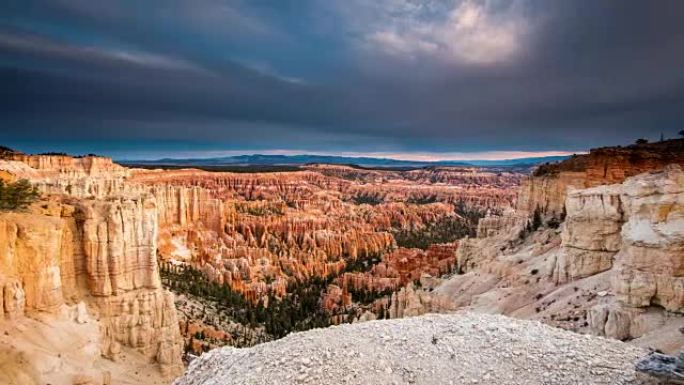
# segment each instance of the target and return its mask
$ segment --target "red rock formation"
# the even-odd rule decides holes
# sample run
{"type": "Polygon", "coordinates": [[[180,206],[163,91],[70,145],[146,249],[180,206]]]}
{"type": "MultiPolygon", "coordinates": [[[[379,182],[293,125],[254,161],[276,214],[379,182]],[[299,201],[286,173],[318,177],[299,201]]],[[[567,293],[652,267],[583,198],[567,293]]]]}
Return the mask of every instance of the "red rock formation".
{"type": "Polygon", "coordinates": [[[337,281],[342,288],[365,289],[371,291],[393,290],[404,286],[419,279],[425,274],[438,277],[452,272],[456,265],[456,254],[458,243],[450,244],[436,244],[431,246],[426,250],[400,248],[382,257],[382,261],[366,272],[350,273],[345,273],[337,281]]]}
{"type": "Polygon", "coordinates": [[[669,164],[684,164],[684,140],[680,139],[654,143],[634,145],[626,147],[611,147],[592,149],[589,154],[575,156],[560,163],[542,166],[530,177],[523,181],[518,200],[517,208],[519,212],[531,213],[538,207],[548,215],[561,214],[568,187],[585,188],[608,184],[621,183],[628,177],[651,171],[660,170],[669,164]]]}
{"type": "Polygon", "coordinates": [[[172,298],[160,288],[157,258],[191,264],[215,282],[225,284],[255,303],[271,292],[282,297],[290,283],[316,277],[338,276],[351,261],[384,255],[384,262],[363,275],[348,274],[339,279],[339,294],[332,285],[322,302],[347,306],[351,300],[348,287],[398,290],[428,273],[436,276],[449,271],[455,263],[455,246],[433,246],[426,251],[401,249],[386,255],[397,247],[391,231],[402,229],[418,230],[447,216],[455,217],[454,203],[458,202],[484,210],[502,211],[515,203],[514,189],[521,176],[514,173],[491,173],[476,169],[449,168],[403,172],[384,171],[368,172],[357,180],[344,173],[314,167],[301,172],[243,174],[192,170],[130,170],[99,157],[32,156],[15,154],[0,160],[0,168],[13,178],[27,178],[50,196],[59,196],[51,214],[39,213],[45,233],[30,242],[35,248],[47,237],[53,239],[50,250],[39,250],[40,257],[59,262],[59,280],[52,266],[28,283],[13,276],[3,280],[3,307],[8,316],[20,316],[24,309],[28,312],[84,301],[102,324],[102,354],[112,358],[131,346],[173,369],[180,344],[169,330],[175,322],[167,313],[172,307],[172,298]],[[377,204],[360,204],[359,196],[377,196],[377,204]]]}
{"type": "MultiPolygon", "coordinates": [[[[419,228],[444,216],[453,215],[453,206],[444,202],[464,201],[479,207],[507,207],[514,201],[509,187],[517,181],[514,173],[497,178],[497,174],[487,174],[481,177],[473,170],[453,172],[468,180],[469,185],[449,186],[423,186],[408,179],[370,186],[334,176],[329,173],[319,173],[320,167],[310,171],[263,174],[242,174],[209,172],[194,170],[135,170],[130,181],[149,186],[166,218],[160,219],[161,227],[159,241],[161,254],[164,258],[191,261],[201,264],[205,272],[216,281],[230,284],[232,288],[255,300],[270,290],[281,293],[291,278],[301,280],[309,277],[336,274],[344,267],[344,260],[383,253],[392,248],[394,243],[389,231],[393,229],[419,228]],[[360,194],[379,195],[386,203],[376,205],[354,204],[351,198],[360,194]],[[407,204],[401,201],[430,194],[432,204],[407,204]]],[[[413,179],[423,180],[414,174],[413,179]]]]}
{"type": "MultiPolygon", "coordinates": [[[[456,252],[458,248],[458,242],[449,244],[436,244],[431,246],[426,250],[400,248],[382,256],[381,261],[368,270],[360,272],[347,272],[336,278],[333,284],[329,285],[321,301],[323,308],[333,313],[354,303],[350,291],[362,291],[378,293],[394,292],[399,291],[417,281],[423,281],[427,276],[439,277],[453,272],[456,266],[456,252]]],[[[382,307],[387,308],[391,298],[381,298],[373,303],[371,307],[375,314],[379,314],[382,307]]],[[[395,315],[401,313],[399,302],[395,303],[395,315]]]]}

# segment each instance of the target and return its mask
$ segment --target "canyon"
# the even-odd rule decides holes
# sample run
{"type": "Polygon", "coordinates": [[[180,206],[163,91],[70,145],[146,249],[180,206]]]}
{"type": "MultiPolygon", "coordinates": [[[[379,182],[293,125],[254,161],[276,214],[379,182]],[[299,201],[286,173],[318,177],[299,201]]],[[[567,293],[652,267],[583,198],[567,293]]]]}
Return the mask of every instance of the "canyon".
{"type": "Polygon", "coordinates": [[[184,360],[225,345],[247,347],[283,337],[291,332],[331,325],[463,310],[535,320],[564,329],[626,341],[671,353],[684,346],[684,191],[684,139],[596,150],[557,163],[541,165],[529,176],[513,170],[466,167],[436,167],[402,170],[311,164],[298,171],[254,173],[217,172],[192,169],[137,169],[120,166],[110,159],[96,156],[35,155],[7,152],[0,155],[0,178],[9,181],[25,179],[40,189],[43,197],[24,210],[0,213],[0,339],[0,383],[104,384],[169,383],[184,370],[184,360]]]}
{"type": "MultiPolygon", "coordinates": [[[[110,159],[95,156],[37,155],[5,152],[0,161],[1,177],[8,182],[27,179],[42,192],[41,199],[22,211],[0,213],[0,271],[3,342],[2,382],[75,384],[124,383],[167,383],[183,370],[183,352],[197,353],[222,344],[248,345],[277,338],[290,331],[292,326],[278,327],[276,335],[240,317],[246,308],[274,309],[274,301],[282,302],[295,285],[303,285],[307,299],[332,298],[339,289],[344,302],[321,306],[320,315],[341,308],[339,315],[323,315],[325,324],[359,320],[362,312],[352,304],[349,289],[377,290],[381,281],[393,292],[428,272],[438,275],[455,265],[455,246],[424,251],[398,248],[395,238],[404,236],[406,242],[415,242],[417,232],[429,226],[438,241],[455,241],[461,235],[436,230],[437,222],[465,233],[473,232],[477,217],[489,210],[498,212],[512,205],[521,174],[510,172],[490,172],[475,168],[449,168],[415,172],[360,170],[343,166],[311,165],[305,171],[277,173],[225,173],[194,170],[146,170],[121,167],[110,159]],[[221,304],[203,298],[208,284],[226,289],[237,302],[231,310],[233,317],[206,311],[221,304]],[[172,271],[182,268],[197,278],[193,292],[174,284],[172,271]],[[311,280],[321,280],[314,289],[307,286],[311,280]],[[363,272],[373,264],[368,277],[363,272]]],[[[307,329],[320,323],[296,325],[307,329]]]]}
{"type": "Polygon", "coordinates": [[[477,237],[461,240],[457,255],[458,267],[463,274],[441,280],[430,294],[452,299],[452,306],[537,320],[566,329],[608,337],[670,352],[678,351],[684,344],[683,325],[684,298],[682,294],[684,253],[684,141],[679,140],[621,148],[598,149],[557,164],[543,166],[522,183],[516,209],[499,216],[489,216],[479,222],[477,237]]]}

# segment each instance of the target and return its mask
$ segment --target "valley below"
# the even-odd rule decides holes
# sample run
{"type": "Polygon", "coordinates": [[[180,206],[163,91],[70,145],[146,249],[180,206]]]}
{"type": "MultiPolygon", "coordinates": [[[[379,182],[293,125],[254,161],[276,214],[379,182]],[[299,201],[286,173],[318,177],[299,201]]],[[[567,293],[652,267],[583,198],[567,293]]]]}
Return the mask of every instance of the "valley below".
{"type": "MultiPolygon", "coordinates": [[[[39,189],[41,197],[25,209],[0,212],[0,384],[170,384],[191,364],[192,370],[177,384],[206,383],[199,367],[219,367],[247,351],[268,351],[268,356],[289,354],[288,350],[269,351],[306,336],[368,329],[371,334],[386,324],[411,338],[401,322],[432,323],[430,316],[413,321],[399,319],[434,313],[452,313],[485,329],[487,321],[506,329],[506,316],[532,321],[534,330],[579,344],[584,337],[561,333],[533,321],[572,332],[627,342],[629,348],[612,341],[610,349],[629,351],[629,361],[652,348],[674,354],[684,345],[684,139],[602,149],[532,168],[451,166],[391,169],[310,163],[293,169],[232,172],[186,168],[124,167],[107,158],[94,156],[30,155],[9,151],[0,152],[0,178],[7,182],[26,180],[39,189]],[[372,326],[335,326],[370,321],[372,326]],[[291,333],[333,327],[300,334],[291,333]]],[[[442,336],[449,328],[449,318],[434,318],[442,336]]],[[[439,383],[439,377],[427,375],[414,383],[439,383]]],[[[468,374],[472,380],[487,383],[484,372],[468,374]]],[[[633,380],[632,367],[624,368],[625,384],[633,380]]],[[[524,330],[521,321],[510,321],[511,329],[524,330]]],[[[546,383],[532,376],[519,383],[546,383]]],[[[587,337],[596,349],[602,350],[595,337],[587,337]]],[[[562,372],[553,372],[557,383],[563,383],[562,372]]],[[[395,356],[389,370],[399,371],[395,356]]],[[[527,332],[528,345],[535,336],[527,332]]]]}

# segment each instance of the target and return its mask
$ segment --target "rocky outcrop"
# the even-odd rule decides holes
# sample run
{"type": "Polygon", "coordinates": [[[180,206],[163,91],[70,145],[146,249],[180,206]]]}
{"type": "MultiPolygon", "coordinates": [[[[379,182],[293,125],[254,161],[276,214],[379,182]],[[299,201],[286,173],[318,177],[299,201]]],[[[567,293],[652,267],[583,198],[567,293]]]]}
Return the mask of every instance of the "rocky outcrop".
{"type": "Polygon", "coordinates": [[[475,310],[503,313],[525,318],[535,318],[554,325],[661,348],[670,351],[684,345],[684,339],[678,329],[684,326],[684,318],[680,315],[684,309],[683,282],[684,249],[682,243],[684,225],[682,204],[684,187],[682,154],[684,141],[680,140],[651,145],[616,149],[600,149],[554,166],[546,166],[522,185],[517,210],[500,216],[492,215],[479,222],[478,237],[461,240],[457,254],[458,270],[465,274],[452,277],[436,287],[435,292],[453,300],[457,306],[467,306],[475,310]],[[540,212],[539,228],[534,232],[533,211],[540,212]]]}
{"type": "Polygon", "coordinates": [[[610,270],[611,291],[616,296],[589,311],[588,324],[595,333],[621,339],[637,338],[649,332],[649,323],[652,327],[665,322],[658,316],[643,311],[654,306],[673,312],[681,313],[684,309],[684,271],[680,268],[684,262],[684,219],[684,173],[679,165],[670,165],[661,172],[644,174],[627,179],[623,184],[604,186],[571,192],[567,199],[568,214],[563,231],[563,242],[556,261],[554,276],[557,283],[572,281],[610,270]]]}
{"type": "Polygon", "coordinates": [[[647,172],[661,170],[669,164],[684,164],[684,140],[680,139],[651,143],[634,145],[626,147],[611,147],[592,149],[589,154],[576,155],[565,161],[556,164],[544,165],[538,168],[532,176],[522,182],[517,204],[517,212],[530,214],[534,212],[537,208],[547,216],[558,216],[562,213],[567,191],[569,187],[581,189],[610,184],[622,183],[626,178],[647,172]]]}
{"type": "Polygon", "coordinates": [[[566,195],[569,188],[583,188],[585,183],[586,175],[584,172],[576,171],[564,171],[557,174],[551,174],[533,175],[524,180],[521,184],[516,207],[517,214],[529,217],[535,210],[539,210],[547,216],[561,216],[563,212],[566,195]]]}
{"type": "Polygon", "coordinates": [[[107,201],[89,201],[77,203],[76,219],[81,231],[81,239],[90,293],[94,296],[106,296],[115,295],[138,289],[157,289],[161,287],[157,262],[157,210],[155,200],[149,197],[142,197],[138,199],[114,199],[107,201]]]}
{"type": "Polygon", "coordinates": [[[97,340],[103,356],[116,360],[128,347],[159,364],[162,372],[172,377],[183,367],[180,360],[182,347],[172,294],[161,288],[156,256],[157,215],[154,200],[148,196],[135,199],[111,199],[107,201],[68,199],[52,199],[35,204],[28,213],[0,213],[0,284],[3,294],[3,307],[6,320],[15,320],[22,315],[29,317],[42,317],[45,323],[59,323],[66,308],[76,308],[75,322],[87,322],[86,311],[99,324],[99,334],[91,337],[97,340]]]}
{"type": "Polygon", "coordinates": [[[16,179],[28,179],[43,191],[50,194],[59,194],[66,193],[72,196],[86,198],[104,198],[109,196],[121,194],[126,188],[125,182],[130,174],[130,170],[115,163],[109,158],[95,156],[75,157],[64,155],[35,155],[13,154],[11,155],[0,156],[0,170],[9,171],[16,179]]]}
{"type": "Polygon", "coordinates": [[[8,279],[3,277],[0,281],[0,303],[2,306],[2,316],[10,320],[24,315],[25,308],[26,304],[25,293],[20,282],[14,279],[8,279]]]}
{"type": "Polygon", "coordinates": [[[524,230],[528,217],[519,215],[513,210],[509,209],[501,215],[489,215],[479,220],[476,235],[480,239],[502,236],[517,237],[520,231],[524,230]]]}
{"type": "Polygon", "coordinates": [[[625,216],[621,194],[622,186],[605,186],[568,192],[565,205],[567,214],[562,233],[562,243],[553,274],[556,283],[562,283],[590,276],[612,268],[614,255],[622,248],[622,242],[620,231],[625,220],[625,216]]]}
{"type": "Polygon", "coordinates": [[[684,384],[684,350],[681,350],[677,356],[670,356],[655,352],[652,353],[635,364],[635,369],[640,372],[644,373],[664,381],[670,384],[684,384]]]}
{"type": "Polygon", "coordinates": [[[103,297],[94,299],[95,307],[100,320],[102,337],[101,352],[103,356],[116,360],[122,352],[122,346],[135,349],[153,361],[158,363],[163,373],[170,376],[177,374],[182,367],[180,360],[183,348],[179,333],[178,324],[173,294],[165,290],[138,290],[115,296],[103,297]]]}
{"type": "Polygon", "coordinates": [[[63,244],[64,224],[59,217],[46,217],[41,215],[21,214],[0,214],[0,282],[4,281],[3,292],[5,314],[12,318],[27,311],[53,311],[59,308],[64,302],[60,265],[63,258],[62,253],[70,246],[63,244]]]}
{"type": "Polygon", "coordinates": [[[177,228],[189,228],[199,224],[204,229],[215,231],[221,231],[232,214],[224,203],[212,195],[211,191],[198,187],[189,187],[164,184],[162,185],[154,185],[149,188],[149,193],[154,196],[156,202],[160,225],[162,229],[177,228]]]}
{"type": "Polygon", "coordinates": [[[613,284],[618,300],[629,306],[638,307],[657,305],[674,312],[684,312],[684,173],[681,167],[674,165],[669,167],[663,172],[630,179],[624,185],[622,197],[628,218],[622,229],[623,246],[616,258],[616,273],[613,284]]]}
{"type": "Polygon", "coordinates": [[[417,316],[429,313],[442,313],[454,310],[457,308],[449,298],[439,295],[432,295],[422,290],[416,290],[413,284],[406,286],[397,292],[393,293],[387,304],[387,318],[400,318],[417,316]]]}

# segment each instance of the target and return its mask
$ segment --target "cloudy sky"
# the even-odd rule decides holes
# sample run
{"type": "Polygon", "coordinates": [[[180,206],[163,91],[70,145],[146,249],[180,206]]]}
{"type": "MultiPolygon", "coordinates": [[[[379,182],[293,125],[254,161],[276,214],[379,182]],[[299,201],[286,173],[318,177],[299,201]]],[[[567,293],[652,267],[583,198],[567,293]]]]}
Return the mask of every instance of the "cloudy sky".
{"type": "Polygon", "coordinates": [[[674,136],[684,125],[684,1],[505,0],[45,0],[3,0],[0,6],[0,143],[28,151],[96,152],[126,158],[255,152],[294,153],[391,154],[397,157],[481,158],[582,151],[594,146],[629,143],[639,137],[674,136]]]}

